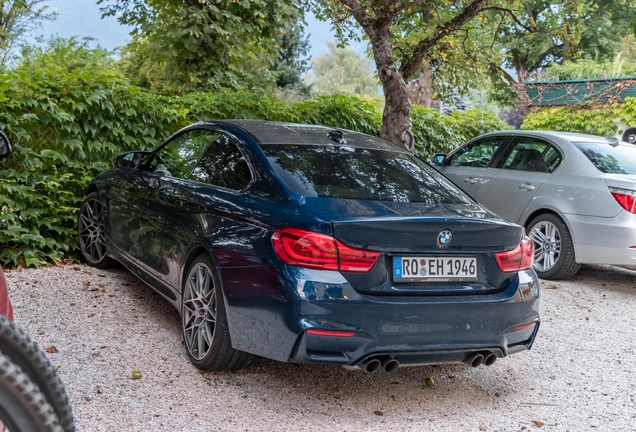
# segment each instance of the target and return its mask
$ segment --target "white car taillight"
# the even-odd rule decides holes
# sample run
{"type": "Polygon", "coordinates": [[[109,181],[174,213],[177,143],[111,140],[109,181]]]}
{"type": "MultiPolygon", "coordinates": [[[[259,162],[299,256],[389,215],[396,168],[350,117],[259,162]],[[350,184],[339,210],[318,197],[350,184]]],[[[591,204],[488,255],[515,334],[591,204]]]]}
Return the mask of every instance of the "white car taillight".
{"type": "Polygon", "coordinates": [[[626,210],[631,213],[636,213],[636,191],[625,189],[609,187],[610,192],[622,208],[626,210]]]}

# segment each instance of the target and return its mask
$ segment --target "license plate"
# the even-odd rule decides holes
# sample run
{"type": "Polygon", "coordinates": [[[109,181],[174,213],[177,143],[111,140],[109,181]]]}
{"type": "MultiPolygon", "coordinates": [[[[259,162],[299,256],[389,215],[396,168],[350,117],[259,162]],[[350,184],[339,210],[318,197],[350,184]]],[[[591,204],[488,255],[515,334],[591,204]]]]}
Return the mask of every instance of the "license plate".
{"type": "Polygon", "coordinates": [[[394,281],[408,282],[442,282],[453,281],[464,282],[477,280],[477,261],[475,257],[403,257],[397,256],[393,258],[393,277],[394,281]]]}

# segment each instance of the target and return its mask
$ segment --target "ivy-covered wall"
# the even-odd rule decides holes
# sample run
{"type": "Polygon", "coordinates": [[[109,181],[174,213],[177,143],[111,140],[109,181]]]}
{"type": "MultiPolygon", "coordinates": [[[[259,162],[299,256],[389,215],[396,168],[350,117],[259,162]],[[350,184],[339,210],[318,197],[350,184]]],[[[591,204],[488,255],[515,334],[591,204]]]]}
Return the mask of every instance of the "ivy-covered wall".
{"type": "Polygon", "coordinates": [[[569,106],[549,108],[543,108],[530,114],[525,120],[521,127],[527,130],[551,130],[584,133],[603,136],[614,136],[618,130],[614,120],[619,120],[626,126],[636,125],[636,98],[626,98],[624,103],[618,104],[591,106],[569,106]]]}
{"type": "MultiPolygon", "coordinates": [[[[238,91],[187,94],[181,97],[165,97],[146,92],[115,76],[83,70],[52,74],[8,72],[0,76],[0,128],[6,132],[14,143],[14,153],[11,159],[0,161],[0,264],[34,266],[75,257],[77,213],[90,180],[99,172],[111,166],[117,154],[128,150],[153,148],[178,129],[193,122],[206,119],[246,118],[321,124],[378,135],[381,127],[381,114],[371,105],[358,99],[341,96],[322,97],[288,106],[268,96],[238,91]]],[[[438,112],[415,107],[412,116],[417,153],[426,158],[438,151],[446,152],[476,135],[506,127],[495,115],[475,111],[443,117],[438,112]]]]}

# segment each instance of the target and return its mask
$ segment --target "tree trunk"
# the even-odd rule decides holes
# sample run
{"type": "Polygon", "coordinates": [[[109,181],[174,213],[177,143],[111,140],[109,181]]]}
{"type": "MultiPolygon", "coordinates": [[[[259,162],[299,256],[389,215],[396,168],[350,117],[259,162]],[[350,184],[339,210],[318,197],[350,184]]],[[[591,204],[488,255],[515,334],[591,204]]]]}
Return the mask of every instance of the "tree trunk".
{"type": "Polygon", "coordinates": [[[394,61],[388,25],[373,29],[372,45],[378,76],[383,86],[385,98],[385,104],[382,127],[380,137],[412,151],[414,145],[413,136],[410,130],[411,123],[410,118],[411,109],[410,94],[407,83],[397,68],[394,61]]]}
{"type": "Polygon", "coordinates": [[[422,63],[416,83],[416,87],[415,91],[411,96],[411,103],[428,108],[432,108],[433,97],[432,99],[433,92],[432,89],[432,73],[429,66],[429,61],[427,57],[422,63]]]}
{"type": "Polygon", "coordinates": [[[382,73],[380,78],[383,84],[385,99],[385,106],[383,116],[383,122],[380,137],[394,143],[412,151],[414,142],[412,134],[409,129],[411,125],[410,120],[411,106],[407,84],[397,70],[393,69],[392,73],[382,73]]]}
{"type": "Polygon", "coordinates": [[[529,79],[531,74],[525,67],[521,66],[522,67],[517,67],[517,75],[518,79],[517,82],[510,84],[517,95],[519,100],[519,107],[520,111],[524,118],[530,113],[530,106],[531,102],[527,94],[525,86],[525,82],[529,79]]]}

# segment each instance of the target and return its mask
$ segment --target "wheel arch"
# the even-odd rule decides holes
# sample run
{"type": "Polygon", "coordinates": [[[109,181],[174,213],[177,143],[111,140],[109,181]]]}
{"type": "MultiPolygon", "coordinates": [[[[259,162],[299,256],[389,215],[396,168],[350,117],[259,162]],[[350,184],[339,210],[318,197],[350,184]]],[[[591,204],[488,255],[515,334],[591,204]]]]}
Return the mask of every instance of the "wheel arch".
{"type": "Polygon", "coordinates": [[[94,192],[98,192],[99,190],[97,186],[93,183],[92,183],[90,184],[89,185],[86,194],[87,195],[94,192]]]}
{"type": "Polygon", "coordinates": [[[221,285],[223,285],[221,276],[219,272],[219,267],[216,258],[215,254],[207,247],[203,245],[199,244],[192,247],[188,253],[183,265],[181,268],[180,284],[178,288],[179,295],[182,296],[183,294],[183,285],[187,276],[187,272],[189,269],[193,261],[200,255],[204,253],[208,255],[211,259],[215,266],[215,270],[217,273],[217,275],[221,281],[221,285]]]}
{"type": "Polygon", "coordinates": [[[629,126],[631,127],[627,127],[625,131],[622,134],[621,139],[624,141],[628,141],[628,139],[629,135],[636,134],[636,126],[629,126]]]}
{"type": "Polygon", "coordinates": [[[559,218],[566,226],[570,234],[574,248],[573,253],[576,261],[576,244],[575,240],[572,236],[572,228],[568,220],[555,210],[547,208],[541,208],[543,209],[538,209],[531,213],[527,216],[523,223],[527,236],[527,231],[529,227],[530,222],[540,215],[546,214],[550,214],[555,216],[559,218]]]}
{"type": "Polygon", "coordinates": [[[567,227],[570,232],[572,232],[570,225],[566,219],[558,212],[552,209],[546,208],[542,208],[534,211],[527,216],[521,225],[527,229],[530,222],[537,217],[544,214],[551,214],[557,217],[562,220],[567,227]]]}

